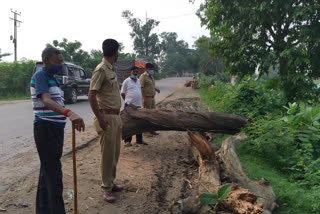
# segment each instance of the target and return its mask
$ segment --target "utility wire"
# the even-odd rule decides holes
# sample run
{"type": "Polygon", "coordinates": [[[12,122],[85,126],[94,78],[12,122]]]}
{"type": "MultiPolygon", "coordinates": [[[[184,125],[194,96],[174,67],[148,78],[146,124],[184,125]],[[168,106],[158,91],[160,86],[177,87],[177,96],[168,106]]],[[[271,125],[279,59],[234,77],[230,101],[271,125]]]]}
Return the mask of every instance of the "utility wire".
{"type": "Polygon", "coordinates": [[[176,16],[172,16],[159,19],[161,20],[171,19],[178,18],[192,15],[195,15],[195,12],[191,13],[183,14],[176,16]]]}

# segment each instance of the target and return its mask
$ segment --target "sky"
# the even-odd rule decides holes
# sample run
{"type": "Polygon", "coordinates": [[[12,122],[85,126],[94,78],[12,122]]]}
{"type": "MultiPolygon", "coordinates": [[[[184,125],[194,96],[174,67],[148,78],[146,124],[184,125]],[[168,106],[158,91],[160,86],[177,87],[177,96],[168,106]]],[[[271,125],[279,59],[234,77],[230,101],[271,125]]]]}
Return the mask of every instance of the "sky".
{"type": "Polygon", "coordinates": [[[133,13],[135,17],[145,20],[146,16],[161,22],[153,32],[160,34],[162,32],[177,32],[179,40],[183,40],[188,42],[190,49],[197,38],[203,35],[209,36],[209,31],[201,26],[200,20],[195,14],[200,4],[205,0],[196,0],[194,4],[190,3],[189,0],[85,0],[54,0],[50,1],[46,0],[1,0],[0,15],[0,48],[2,53],[12,53],[12,55],[2,59],[9,62],[14,60],[14,45],[10,38],[14,33],[14,23],[10,18],[14,16],[10,9],[22,14],[16,18],[22,22],[17,29],[17,60],[23,58],[33,60],[41,60],[41,53],[47,43],[52,43],[53,40],[62,41],[62,38],[66,38],[70,41],[80,41],[84,50],[89,51],[93,49],[101,49],[103,40],[110,38],[116,39],[119,42],[123,43],[125,47],[124,52],[133,53],[133,42],[129,34],[132,31],[130,27],[121,15],[123,10],[129,10],[133,13]]]}

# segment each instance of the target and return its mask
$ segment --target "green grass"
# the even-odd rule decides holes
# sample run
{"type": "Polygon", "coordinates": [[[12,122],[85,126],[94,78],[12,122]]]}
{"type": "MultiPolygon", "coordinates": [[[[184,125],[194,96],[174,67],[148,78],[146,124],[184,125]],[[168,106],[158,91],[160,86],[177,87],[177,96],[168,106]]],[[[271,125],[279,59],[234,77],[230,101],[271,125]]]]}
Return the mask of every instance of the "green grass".
{"type": "Polygon", "coordinates": [[[228,113],[226,108],[224,107],[228,104],[220,100],[218,101],[212,100],[211,96],[209,95],[212,93],[212,89],[208,88],[201,88],[196,91],[200,94],[202,101],[203,102],[209,106],[213,111],[217,112],[228,113]]]}
{"type": "Polygon", "coordinates": [[[316,197],[319,197],[319,190],[311,190],[303,188],[299,184],[292,182],[288,180],[286,175],[281,173],[272,166],[271,166],[262,159],[256,156],[247,153],[245,147],[245,142],[244,142],[238,146],[237,153],[243,167],[249,178],[253,180],[257,180],[263,178],[267,179],[270,183],[276,195],[277,199],[276,203],[280,206],[274,210],[273,214],[309,214],[313,213],[316,214],[320,213],[320,211],[312,211],[312,206],[318,206],[313,202],[317,202],[316,197]]]}
{"type": "MultiPolygon", "coordinates": [[[[274,210],[273,214],[320,214],[320,211],[312,211],[313,207],[317,206],[317,200],[320,196],[319,189],[310,190],[303,187],[296,183],[292,182],[287,179],[287,175],[283,174],[277,170],[272,166],[262,159],[253,154],[249,154],[246,147],[246,143],[244,140],[237,148],[237,153],[244,169],[248,177],[253,180],[258,180],[264,178],[268,180],[274,191],[276,195],[278,207],[274,210]]],[[[232,135],[216,134],[215,142],[220,148],[223,141],[232,135]]]]}

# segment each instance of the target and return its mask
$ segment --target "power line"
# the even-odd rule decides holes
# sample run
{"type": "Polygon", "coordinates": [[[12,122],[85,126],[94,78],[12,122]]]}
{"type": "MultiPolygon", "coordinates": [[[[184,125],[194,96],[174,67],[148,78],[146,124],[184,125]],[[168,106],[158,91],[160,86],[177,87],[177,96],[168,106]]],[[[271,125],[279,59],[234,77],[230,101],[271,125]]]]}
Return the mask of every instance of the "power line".
{"type": "Polygon", "coordinates": [[[183,17],[186,16],[195,15],[194,11],[193,13],[182,14],[177,16],[172,16],[159,19],[161,20],[170,19],[183,17]]]}
{"type": "Polygon", "coordinates": [[[18,28],[17,24],[20,23],[18,24],[22,23],[21,21],[17,20],[17,15],[21,15],[21,11],[20,13],[17,13],[17,11],[13,11],[11,8],[11,12],[14,13],[14,18],[9,18],[12,20],[14,20],[14,36],[13,38],[11,34],[11,39],[13,39],[14,47],[14,56],[16,62],[17,60],[17,26],[18,28]]]}

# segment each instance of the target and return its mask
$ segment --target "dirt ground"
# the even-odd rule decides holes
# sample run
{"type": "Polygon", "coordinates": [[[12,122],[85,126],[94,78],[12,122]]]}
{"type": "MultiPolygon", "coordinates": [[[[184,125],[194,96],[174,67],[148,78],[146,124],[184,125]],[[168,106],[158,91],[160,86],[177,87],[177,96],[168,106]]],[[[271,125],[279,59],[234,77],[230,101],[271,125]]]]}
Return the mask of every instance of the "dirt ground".
{"type": "MultiPolygon", "coordinates": [[[[198,169],[191,152],[186,132],[159,132],[160,135],[153,137],[145,137],[144,139],[149,145],[137,146],[133,138],[133,147],[124,147],[123,142],[121,146],[121,154],[117,169],[117,176],[116,183],[122,184],[125,188],[123,192],[116,193],[117,201],[113,204],[109,204],[103,200],[100,185],[99,167],[100,155],[99,139],[90,143],[85,147],[77,151],[78,201],[78,207],[79,213],[98,214],[144,214],[170,213],[169,208],[177,200],[193,195],[197,194],[198,185],[197,181],[198,175],[198,169]]],[[[14,214],[18,214],[35,213],[35,199],[39,169],[35,171],[25,178],[12,186],[7,192],[0,196],[0,212],[14,214]]],[[[180,87],[171,94],[163,101],[157,107],[166,109],[177,108],[187,110],[194,110],[199,108],[199,95],[189,88],[180,87]],[[173,102],[179,98],[179,102],[173,102]]],[[[62,158],[63,172],[64,194],[65,205],[67,213],[73,213],[73,200],[72,196],[73,188],[72,159],[71,155],[67,155],[62,158]]],[[[92,127],[88,127],[85,133],[77,134],[77,140],[81,141],[88,140],[90,135],[94,134],[92,127]]],[[[69,134],[64,141],[70,149],[71,141],[69,134]]]]}

